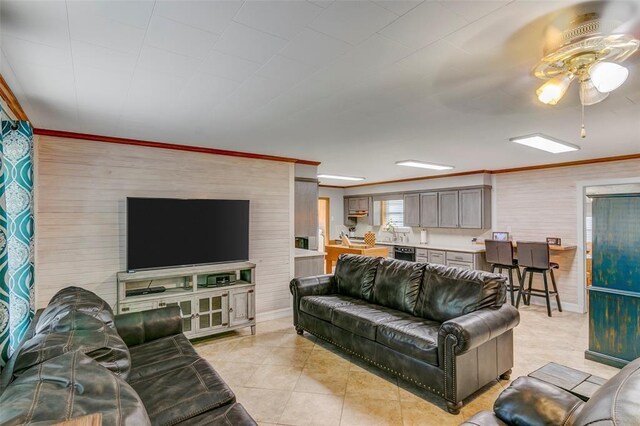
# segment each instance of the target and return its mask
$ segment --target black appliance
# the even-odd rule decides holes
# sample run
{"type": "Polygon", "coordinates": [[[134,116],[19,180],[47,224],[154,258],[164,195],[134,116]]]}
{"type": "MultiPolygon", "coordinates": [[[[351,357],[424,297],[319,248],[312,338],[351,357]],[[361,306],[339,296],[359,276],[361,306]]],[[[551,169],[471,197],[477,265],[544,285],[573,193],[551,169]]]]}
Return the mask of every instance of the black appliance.
{"type": "Polygon", "coordinates": [[[399,260],[414,261],[415,261],[415,248],[411,247],[399,246],[394,246],[394,258],[399,260]]]}
{"type": "Polygon", "coordinates": [[[156,198],[127,198],[127,267],[129,271],[142,269],[240,261],[246,261],[249,257],[249,200],[178,199],[156,198]]]}
{"type": "Polygon", "coordinates": [[[307,237],[295,237],[295,248],[305,249],[308,250],[309,248],[309,238],[307,237]]]}

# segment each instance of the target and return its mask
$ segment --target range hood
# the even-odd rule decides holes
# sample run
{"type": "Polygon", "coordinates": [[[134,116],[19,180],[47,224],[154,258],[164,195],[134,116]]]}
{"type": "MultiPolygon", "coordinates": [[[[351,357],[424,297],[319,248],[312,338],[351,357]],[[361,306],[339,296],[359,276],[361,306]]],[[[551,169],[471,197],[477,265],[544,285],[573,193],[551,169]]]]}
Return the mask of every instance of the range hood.
{"type": "Polygon", "coordinates": [[[349,211],[348,215],[346,216],[356,218],[367,217],[368,215],[368,211],[364,210],[360,210],[356,211],[349,211]]]}

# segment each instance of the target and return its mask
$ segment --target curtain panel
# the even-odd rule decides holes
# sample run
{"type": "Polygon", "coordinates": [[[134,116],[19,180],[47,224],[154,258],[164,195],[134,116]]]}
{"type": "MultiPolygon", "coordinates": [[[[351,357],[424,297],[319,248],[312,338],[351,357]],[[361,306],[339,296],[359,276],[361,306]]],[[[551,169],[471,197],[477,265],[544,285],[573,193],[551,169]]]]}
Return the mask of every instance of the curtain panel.
{"type": "Polygon", "coordinates": [[[27,329],[34,314],[34,226],[33,183],[33,133],[30,124],[24,121],[16,122],[17,126],[9,121],[2,121],[0,145],[0,365],[4,365],[11,354],[17,347],[27,329]]]}

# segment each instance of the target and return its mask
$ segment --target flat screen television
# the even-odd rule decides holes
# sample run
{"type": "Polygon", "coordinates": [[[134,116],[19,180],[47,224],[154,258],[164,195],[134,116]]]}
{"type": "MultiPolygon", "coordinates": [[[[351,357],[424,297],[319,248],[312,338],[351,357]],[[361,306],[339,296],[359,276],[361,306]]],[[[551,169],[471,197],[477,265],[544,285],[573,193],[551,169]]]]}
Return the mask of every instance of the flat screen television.
{"type": "Polygon", "coordinates": [[[127,270],[133,270],[240,261],[246,261],[249,257],[249,200],[183,199],[155,198],[127,198],[127,270]]]}

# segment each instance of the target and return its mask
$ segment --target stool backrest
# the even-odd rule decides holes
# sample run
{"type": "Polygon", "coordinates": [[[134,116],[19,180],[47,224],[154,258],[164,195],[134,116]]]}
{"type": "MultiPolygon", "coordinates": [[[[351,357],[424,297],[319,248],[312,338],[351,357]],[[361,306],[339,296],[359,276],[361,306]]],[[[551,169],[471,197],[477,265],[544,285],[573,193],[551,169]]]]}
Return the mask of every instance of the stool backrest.
{"type": "Polygon", "coordinates": [[[513,265],[513,246],[511,241],[485,240],[486,254],[486,261],[491,264],[498,265],[513,265]]]}
{"type": "Polygon", "coordinates": [[[550,263],[549,245],[545,242],[521,242],[517,242],[518,263],[520,266],[541,269],[549,269],[550,263]]]}

